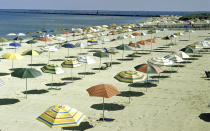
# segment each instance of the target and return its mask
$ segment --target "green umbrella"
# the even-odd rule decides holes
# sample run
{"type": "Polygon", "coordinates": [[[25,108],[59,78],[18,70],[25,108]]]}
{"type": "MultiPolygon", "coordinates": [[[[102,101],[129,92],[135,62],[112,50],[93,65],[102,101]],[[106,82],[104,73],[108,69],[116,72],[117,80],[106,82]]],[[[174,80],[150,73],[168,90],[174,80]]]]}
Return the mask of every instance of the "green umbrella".
{"type": "Polygon", "coordinates": [[[31,50],[32,48],[32,44],[34,44],[38,42],[34,40],[30,40],[25,43],[30,44],[31,44],[31,50]]]}
{"type": "MultiPolygon", "coordinates": [[[[97,52],[92,55],[100,58],[99,69],[100,69],[101,65],[101,58],[108,57],[109,57],[109,54],[105,52],[97,52]]],[[[100,70],[99,70],[99,71],[100,71],[100,70]]]]}
{"type": "Polygon", "coordinates": [[[4,38],[0,38],[0,42],[2,43],[2,47],[3,47],[3,43],[6,42],[8,42],[8,40],[4,38]]]}
{"type": "Polygon", "coordinates": [[[182,51],[186,53],[196,53],[196,50],[187,46],[187,47],[181,49],[180,51],[182,51]]]}
{"type": "Polygon", "coordinates": [[[21,44],[22,39],[23,40],[25,40],[21,37],[16,37],[12,40],[19,40],[21,44]]]}
{"type": "Polygon", "coordinates": [[[127,45],[126,44],[122,44],[122,45],[116,47],[116,49],[121,50],[123,50],[122,57],[123,60],[124,52],[126,50],[128,50],[126,51],[131,50],[133,49],[131,48],[127,45]]]}
{"type": "Polygon", "coordinates": [[[18,69],[11,73],[11,76],[21,78],[26,78],[26,100],[27,98],[27,78],[35,78],[39,76],[41,76],[41,72],[33,68],[22,68],[18,69]]]}

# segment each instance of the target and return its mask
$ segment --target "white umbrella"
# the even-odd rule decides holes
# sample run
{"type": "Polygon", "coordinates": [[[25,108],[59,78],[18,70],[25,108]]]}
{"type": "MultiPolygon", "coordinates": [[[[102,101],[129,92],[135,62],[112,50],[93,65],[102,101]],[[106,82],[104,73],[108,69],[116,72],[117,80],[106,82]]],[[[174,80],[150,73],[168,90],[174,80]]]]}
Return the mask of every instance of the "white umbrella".
{"type": "Polygon", "coordinates": [[[14,33],[11,33],[7,34],[7,36],[16,36],[16,34],[14,33]]]}
{"type": "Polygon", "coordinates": [[[177,63],[182,62],[185,61],[180,57],[175,54],[170,54],[163,57],[164,58],[171,60],[175,62],[179,62],[177,63]]]}
{"type": "Polygon", "coordinates": [[[41,50],[48,51],[49,53],[48,58],[48,62],[49,64],[50,56],[50,52],[52,52],[59,51],[57,50],[59,49],[54,46],[44,46],[46,47],[42,47],[41,50]]]}
{"type": "Polygon", "coordinates": [[[25,34],[23,33],[18,33],[17,36],[25,36],[25,34]]]}
{"type": "Polygon", "coordinates": [[[165,66],[173,65],[171,64],[175,63],[171,60],[161,57],[154,57],[150,59],[146,62],[156,65],[165,66]]]}
{"type": "Polygon", "coordinates": [[[182,51],[178,51],[177,53],[176,51],[176,55],[182,58],[190,58],[189,55],[182,51]]]}
{"type": "MultiPolygon", "coordinates": [[[[81,56],[77,58],[78,61],[85,64],[85,73],[86,71],[86,65],[89,64],[93,64],[97,62],[93,59],[87,56],[81,56]]],[[[84,76],[85,76],[85,75],[84,74],[84,76]]]]}

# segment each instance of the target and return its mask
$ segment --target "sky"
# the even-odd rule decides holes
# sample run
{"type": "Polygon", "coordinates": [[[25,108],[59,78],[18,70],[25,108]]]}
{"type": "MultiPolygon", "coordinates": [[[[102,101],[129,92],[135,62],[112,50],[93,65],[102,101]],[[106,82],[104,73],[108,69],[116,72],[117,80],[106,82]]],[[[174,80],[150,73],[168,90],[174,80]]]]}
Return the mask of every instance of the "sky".
{"type": "Polygon", "coordinates": [[[117,10],[124,11],[122,10],[129,11],[210,11],[210,0],[0,0],[0,9],[46,9],[67,10],[117,10]]]}

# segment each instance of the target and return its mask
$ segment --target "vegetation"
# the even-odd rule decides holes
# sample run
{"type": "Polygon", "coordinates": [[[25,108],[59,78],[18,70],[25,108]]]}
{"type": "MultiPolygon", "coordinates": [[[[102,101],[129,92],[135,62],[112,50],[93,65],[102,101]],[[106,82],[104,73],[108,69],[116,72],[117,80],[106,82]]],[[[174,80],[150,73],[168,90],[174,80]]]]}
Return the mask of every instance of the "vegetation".
{"type": "Polygon", "coordinates": [[[186,15],[184,16],[179,18],[179,20],[183,20],[183,21],[196,19],[205,20],[210,20],[210,13],[204,13],[200,14],[192,14],[186,15]]]}

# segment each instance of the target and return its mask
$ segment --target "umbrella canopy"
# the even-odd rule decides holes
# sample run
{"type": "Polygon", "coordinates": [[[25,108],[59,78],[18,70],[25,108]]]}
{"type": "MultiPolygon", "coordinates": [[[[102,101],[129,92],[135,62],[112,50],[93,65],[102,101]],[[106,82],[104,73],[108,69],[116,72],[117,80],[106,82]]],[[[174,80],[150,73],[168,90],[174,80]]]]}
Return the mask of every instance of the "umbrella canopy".
{"type": "Polygon", "coordinates": [[[8,40],[4,38],[0,38],[0,42],[3,43],[4,42],[8,42],[8,40]]]}
{"type": "Polygon", "coordinates": [[[81,56],[77,58],[78,61],[82,63],[91,64],[93,64],[97,62],[93,59],[87,56],[81,56]]]}
{"type": "Polygon", "coordinates": [[[141,45],[146,45],[150,43],[147,41],[138,41],[137,43],[141,45]]]}
{"type": "Polygon", "coordinates": [[[132,50],[132,47],[131,49],[128,45],[124,44],[123,44],[118,46],[117,45],[116,49],[121,50],[132,50]]]}
{"type": "Polygon", "coordinates": [[[79,42],[78,41],[75,45],[76,47],[85,48],[88,46],[87,43],[79,42]]]}
{"type": "Polygon", "coordinates": [[[156,43],[159,42],[155,39],[147,39],[146,41],[153,43],[156,43]]]}
{"type": "Polygon", "coordinates": [[[17,40],[22,41],[23,39],[24,38],[17,36],[19,37],[16,37],[12,40],[17,40]]]}
{"type": "Polygon", "coordinates": [[[130,47],[141,48],[140,44],[136,43],[129,43],[129,45],[130,47]]]}
{"type": "Polygon", "coordinates": [[[141,82],[146,80],[146,76],[142,73],[137,71],[123,71],[121,72],[116,75],[115,76],[114,78],[122,82],[132,83],[137,82],[141,82]]]}
{"type": "Polygon", "coordinates": [[[6,59],[12,60],[16,60],[24,58],[20,55],[15,53],[7,53],[2,56],[2,57],[6,59]]]}
{"type": "Polygon", "coordinates": [[[210,42],[208,41],[199,41],[194,43],[194,44],[198,45],[199,48],[199,45],[203,47],[210,47],[210,42]]]}
{"type": "Polygon", "coordinates": [[[38,42],[34,40],[30,40],[25,43],[30,44],[34,44],[38,42]]]}
{"type": "Polygon", "coordinates": [[[70,127],[79,126],[82,121],[83,121],[86,116],[81,112],[77,110],[66,105],[55,105],[50,107],[36,119],[43,123],[50,127],[50,128],[65,127],[70,127]]]}
{"type": "Polygon", "coordinates": [[[20,69],[16,69],[13,73],[12,71],[11,76],[21,78],[35,78],[39,76],[41,76],[41,72],[33,68],[22,68],[20,69]]]}
{"type": "Polygon", "coordinates": [[[96,85],[89,88],[87,90],[90,96],[94,96],[99,97],[109,98],[118,94],[120,94],[120,93],[116,87],[110,84],[98,84],[100,85],[96,85]]]}
{"type": "Polygon", "coordinates": [[[133,36],[140,36],[140,33],[134,32],[136,33],[132,33],[133,36]]]}
{"type": "Polygon", "coordinates": [[[9,46],[18,47],[22,46],[21,45],[21,44],[14,42],[12,43],[10,43],[9,46]]]}
{"type": "Polygon", "coordinates": [[[7,36],[16,36],[16,34],[14,33],[11,33],[7,34],[7,36]]]}
{"type": "Polygon", "coordinates": [[[24,50],[23,55],[25,55],[38,56],[39,54],[39,52],[34,50],[29,50],[29,49],[25,51],[24,50]]]}
{"type": "Polygon", "coordinates": [[[56,65],[52,64],[44,66],[41,68],[42,72],[54,74],[60,74],[65,72],[61,69],[61,68],[56,65]]]}
{"type": "Polygon", "coordinates": [[[47,42],[51,42],[52,40],[50,38],[44,37],[46,38],[40,38],[40,41],[47,42]]]}
{"type": "Polygon", "coordinates": [[[161,57],[154,57],[150,59],[146,62],[156,65],[164,66],[171,65],[174,63],[172,60],[171,60],[161,57]]]}
{"type": "Polygon", "coordinates": [[[189,55],[182,51],[179,51],[175,53],[176,55],[182,58],[189,58],[189,55]]]}
{"type": "Polygon", "coordinates": [[[182,51],[186,53],[196,53],[196,50],[190,47],[187,47],[183,48],[179,51],[182,51]]]}
{"type": "Polygon", "coordinates": [[[71,59],[73,60],[67,60],[62,63],[61,66],[65,68],[73,68],[81,66],[81,64],[77,61],[79,60],[75,60],[71,59]]]}
{"type": "Polygon", "coordinates": [[[94,56],[102,58],[105,57],[109,57],[109,54],[105,52],[97,52],[92,55],[94,56]]]}
{"type": "Polygon", "coordinates": [[[184,60],[180,57],[175,54],[170,54],[163,57],[170,60],[171,60],[175,62],[183,62],[184,60]]]}
{"type": "Polygon", "coordinates": [[[138,66],[134,67],[137,71],[143,72],[149,74],[161,74],[159,73],[163,72],[163,70],[156,66],[151,64],[139,64],[141,65],[136,65],[138,66]]]}
{"type": "Polygon", "coordinates": [[[25,36],[25,34],[23,33],[18,33],[17,36],[25,36]]]}
{"type": "Polygon", "coordinates": [[[47,46],[40,48],[45,51],[48,51],[53,52],[58,50],[59,49],[54,46],[47,46]]]}
{"type": "Polygon", "coordinates": [[[73,44],[67,43],[68,44],[63,44],[62,47],[68,48],[72,48],[77,47],[73,44]]]}

